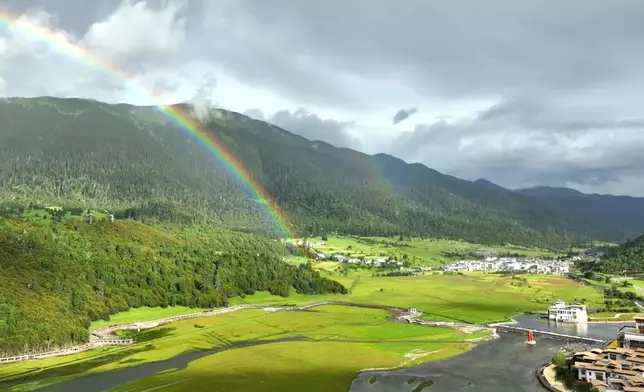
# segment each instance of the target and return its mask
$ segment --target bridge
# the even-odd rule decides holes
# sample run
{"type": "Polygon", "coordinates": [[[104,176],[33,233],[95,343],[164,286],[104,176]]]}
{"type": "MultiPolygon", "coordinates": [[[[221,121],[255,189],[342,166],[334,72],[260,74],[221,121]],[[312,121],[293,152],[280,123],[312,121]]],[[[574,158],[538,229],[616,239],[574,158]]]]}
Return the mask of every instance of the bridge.
{"type": "Polygon", "coordinates": [[[528,331],[533,331],[533,334],[537,336],[541,336],[549,338],[570,341],[585,343],[597,344],[602,346],[608,343],[607,341],[592,338],[573,335],[568,335],[549,331],[545,331],[525,328],[506,324],[489,324],[488,327],[496,329],[498,331],[512,332],[525,334],[527,335],[528,331]]]}

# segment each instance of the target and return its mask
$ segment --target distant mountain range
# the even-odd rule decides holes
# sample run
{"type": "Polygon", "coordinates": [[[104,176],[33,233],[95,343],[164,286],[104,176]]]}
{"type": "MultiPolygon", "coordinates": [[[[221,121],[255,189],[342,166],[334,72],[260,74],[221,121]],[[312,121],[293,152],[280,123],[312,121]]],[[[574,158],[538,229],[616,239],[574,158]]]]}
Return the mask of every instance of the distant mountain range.
{"type": "Polygon", "coordinates": [[[518,190],[515,192],[534,198],[555,208],[570,211],[576,214],[580,214],[596,222],[600,222],[615,231],[614,239],[635,238],[644,232],[644,198],[640,197],[620,196],[593,194],[585,194],[573,189],[558,187],[551,187],[541,186],[532,188],[518,190]]]}
{"type": "MultiPolygon", "coordinates": [[[[561,247],[591,239],[618,241],[633,237],[644,231],[642,199],[588,195],[551,188],[540,188],[512,191],[485,180],[467,181],[440,173],[421,164],[410,164],[387,154],[369,155],[317,141],[311,141],[270,124],[229,111],[215,110],[205,124],[251,171],[254,179],[273,196],[295,232],[318,234],[334,231],[359,235],[411,235],[453,238],[485,243],[501,243],[561,247]]],[[[25,206],[32,202],[84,208],[99,208],[145,220],[176,222],[210,222],[235,229],[276,236],[279,232],[261,204],[251,199],[212,156],[155,109],[122,104],[113,105],[90,100],[44,98],[10,99],[0,102],[0,202],[12,206],[25,206]]]]}

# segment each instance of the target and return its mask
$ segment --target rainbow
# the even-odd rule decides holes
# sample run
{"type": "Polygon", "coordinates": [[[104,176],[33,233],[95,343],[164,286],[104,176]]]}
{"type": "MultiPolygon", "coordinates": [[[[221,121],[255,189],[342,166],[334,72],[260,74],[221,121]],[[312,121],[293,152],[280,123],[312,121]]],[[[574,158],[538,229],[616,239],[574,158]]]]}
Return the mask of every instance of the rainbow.
{"type": "Polygon", "coordinates": [[[114,79],[122,82],[129,87],[136,89],[152,102],[168,119],[177,124],[182,131],[194,139],[223,165],[233,178],[237,180],[248,195],[265,207],[269,217],[276,222],[283,234],[287,237],[297,237],[288,221],[273,198],[254,178],[246,166],[227,148],[223,142],[197,122],[185,111],[176,106],[167,106],[162,100],[140,84],[136,79],[130,76],[116,66],[95,56],[80,46],[72,42],[63,35],[53,33],[47,29],[39,26],[19,16],[0,10],[0,25],[17,30],[37,40],[45,43],[61,54],[74,58],[114,79]]]}

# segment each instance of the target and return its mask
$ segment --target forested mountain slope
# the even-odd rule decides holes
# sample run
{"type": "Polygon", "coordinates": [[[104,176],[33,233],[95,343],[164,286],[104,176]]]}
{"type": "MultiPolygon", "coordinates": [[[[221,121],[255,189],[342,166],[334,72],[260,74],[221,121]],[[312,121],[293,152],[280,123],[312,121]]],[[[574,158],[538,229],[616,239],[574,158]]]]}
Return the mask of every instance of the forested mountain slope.
{"type": "Polygon", "coordinates": [[[608,248],[606,253],[603,258],[599,262],[595,264],[595,269],[602,272],[611,273],[638,274],[644,273],[644,236],[640,236],[617,247],[608,248]]]}
{"type": "MultiPolygon", "coordinates": [[[[107,104],[89,100],[37,98],[6,100],[0,103],[0,200],[17,202],[10,208],[18,209],[30,202],[47,203],[68,207],[98,208],[139,219],[178,222],[214,222],[231,228],[277,235],[279,231],[265,212],[265,207],[248,196],[213,157],[154,108],[107,104]]],[[[261,121],[253,120],[240,114],[217,110],[205,124],[250,170],[257,181],[273,195],[295,229],[301,233],[329,231],[362,235],[397,235],[401,233],[427,236],[456,238],[487,243],[510,243],[556,247],[591,238],[617,240],[614,227],[599,224],[583,216],[504,189],[447,176],[419,164],[411,164],[384,154],[372,156],[320,142],[313,142],[261,121]]]]}
{"type": "Polygon", "coordinates": [[[109,315],[132,307],[181,305],[195,307],[217,307],[226,305],[229,298],[261,291],[287,296],[291,288],[303,294],[329,293],[346,293],[347,289],[336,282],[323,278],[305,265],[296,267],[281,261],[286,249],[280,243],[258,236],[198,225],[186,226],[168,225],[164,227],[145,225],[132,220],[110,222],[104,218],[90,224],[74,218],[58,223],[43,213],[45,219],[11,220],[0,218],[0,357],[13,353],[52,349],[60,345],[87,340],[90,320],[109,319],[109,315]]]}
{"type": "Polygon", "coordinates": [[[575,190],[567,188],[547,187],[546,186],[517,190],[516,192],[533,198],[561,210],[566,210],[576,214],[583,215],[595,222],[599,222],[606,227],[613,231],[612,240],[617,241],[638,236],[644,232],[644,198],[640,197],[618,196],[594,194],[585,194],[575,190]]]}

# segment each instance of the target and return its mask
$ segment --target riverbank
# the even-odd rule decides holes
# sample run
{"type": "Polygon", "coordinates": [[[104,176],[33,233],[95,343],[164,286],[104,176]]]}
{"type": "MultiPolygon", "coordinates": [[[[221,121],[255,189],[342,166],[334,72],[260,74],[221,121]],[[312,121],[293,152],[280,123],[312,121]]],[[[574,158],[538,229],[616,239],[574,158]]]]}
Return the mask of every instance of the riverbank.
{"type": "Polygon", "coordinates": [[[554,364],[550,364],[542,367],[537,371],[537,376],[539,380],[545,388],[552,392],[572,392],[563,383],[556,379],[556,367],[554,364]]]}
{"type": "Polygon", "coordinates": [[[629,323],[634,325],[634,321],[622,320],[590,320],[586,323],[591,324],[629,324],[629,323]]]}
{"type": "Polygon", "coordinates": [[[562,342],[549,339],[540,339],[536,346],[529,346],[524,343],[526,337],[511,333],[499,332],[500,338],[479,343],[469,351],[454,357],[420,364],[410,368],[387,371],[366,372],[358,375],[351,385],[351,392],[412,392],[421,381],[432,381],[433,385],[426,392],[487,392],[514,391],[519,384],[524,392],[544,392],[543,387],[534,375],[536,366],[551,360],[552,356],[562,348],[562,342]]]}

